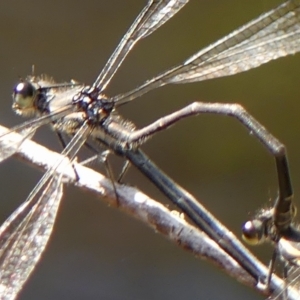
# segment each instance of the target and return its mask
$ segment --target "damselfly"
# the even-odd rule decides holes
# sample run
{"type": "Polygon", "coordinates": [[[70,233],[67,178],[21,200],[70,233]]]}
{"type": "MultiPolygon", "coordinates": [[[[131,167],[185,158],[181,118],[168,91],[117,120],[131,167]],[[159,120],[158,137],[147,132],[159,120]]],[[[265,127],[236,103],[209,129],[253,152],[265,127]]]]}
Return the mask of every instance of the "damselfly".
{"type": "MultiPolygon", "coordinates": [[[[186,1],[150,1],[130,28],[98,77],[91,87],[83,87],[72,82],[61,86],[47,86],[38,78],[32,77],[15,88],[15,109],[21,113],[26,108],[34,108],[42,117],[12,129],[11,134],[19,133],[24,137],[17,143],[7,143],[7,147],[2,150],[1,158],[4,159],[14,153],[22,142],[40,126],[47,123],[53,123],[56,130],[65,132],[74,137],[64,150],[64,156],[74,157],[82,144],[90,137],[111,149],[116,153],[125,157],[150,177],[164,193],[188,214],[197,225],[219,242],[223,232],[216,231],[208,213],[203,214],[202,207],[195,201],[189,202],[178,187],[178,193],[173,185],[169,186],[155,170],[138,147],[145,139],[185,117],[201,113],[215,113],[235,116],[261,139],[276,157],[278,169],[280,173],[280,191],[284,197],[290,197],[290,184],[286,159],[284,151],[277,153],[278,146],[276,138],[272,145],[268,144],[270,137],[263,127],[237,105],[195,103],[140,130],[134,130],[133,124],[121,122],[119,116],[115,114],[115,108],[144,94],[155,88],[171,83],[184,83],[231,75],[251,69],[276,58],[298,52],[300,47],[299,42],[299,19],[300,1],[289,1],[277,8],[265,14],[217,42],[194,55],[183,63],[167,71],[148,81],[133,91],[110,98],[105,97],[103,92],[128,53],[137,41],[149,35],[170,18],[188,2],[186,1]],[[182,198],[188,201],[178,203],[182,198]]],[[[26,280],[44,248],[52,228],[58,203],[61,197],[61,180],[54,174],[62,162],[58,162],[56,167],[48,171],[22,207],[15,212],[1,228],[2,232],[9,233],[3,239],[2,269],[6,271],[1,281],[3,294],[8,297],[14,297],[26,280]],[[56,201],[55,209],[47,211],[54,218],[44,219],[43,229],[35,227],[41,224],[40,220],[34,223],[29,219],[20,219],[20,217],[31,218],[34,213],[31,206],[42,203],[47,207],[49,196],[56,201]],[[37,231],[41,231],[38,241],[33,239],[33,244],[26,244],[27,249],[19,248],[29,235],[33,238],[37,231]],[[16,221],[21,227],[30,224],[28,235],[24,236],[19,228],[15,230],[16,221]],[[31,259],[24,264],[18,257],[25,255],[31,259]],[[18,260],[17,275],[14,264],[18,260]],[[37,193],[44,190],[41,196],[37,193]],[[14,250],[10,251],[12,244],[14,250]]],[[[246,259],[231,248],[230,241],[226,241],[222,247],[241,262],[246,259]]],[[[246,263],[246,269],[255,276],[256,268],[246,263]]],[[[10,133],[2,137],[8,140],[10,133]]]]}

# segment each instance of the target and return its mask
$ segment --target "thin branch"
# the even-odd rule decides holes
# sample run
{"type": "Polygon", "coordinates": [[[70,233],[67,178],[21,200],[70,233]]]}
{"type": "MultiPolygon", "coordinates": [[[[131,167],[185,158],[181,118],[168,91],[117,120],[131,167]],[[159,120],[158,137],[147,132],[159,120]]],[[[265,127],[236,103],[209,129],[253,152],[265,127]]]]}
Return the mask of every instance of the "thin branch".
{"type": "MultiPolygon", "coordinates": [[[[190,224],[185,220],[183,215],[176,211],[171,211],[160,203],[152,199],[135,188],[115,183],[118,195],[118,200],[116,200],[115,192],[110,179],[91,169],[76,163],[74,164],[80,178],[78,182],[75,177],[74,170],[71,166],[63,169],[58,168],[57,173],[63,173],[65,181],[82,189],[93,193],[108,204],[117,208],[131,215],[150,226],[154,231],[162,234],[182,248],[191,252],[196,257],[208,260],[222,269],[228,274],[240,282],[249,286],[266,295],[267,293],[262,286],[257,285],[254,279],[229,255],[215,242],[204,233],[190,224]]],[[[46,148],[30,140],[26,140],[19,149],[15,156],[29,164],[43,171],[47,170],[54,167],[58,160],[62,159],[61,155],[46,148]]],[[[276,276],[272,276],[272,282],[278,291],[284,289],[284,282],[276,276]]],[[[257,259],[253,258],[255,264],[259,265],[264,271],[263,278],[268,270],[257,259]]],[[[298,299],[299,294],[292,295],[289,290],[289,299],[298,299]]],[[[0,136],[8,129],[0,126],[0,136]]],[[[6,140],[0,139],[0,148],[6,140]]]]}

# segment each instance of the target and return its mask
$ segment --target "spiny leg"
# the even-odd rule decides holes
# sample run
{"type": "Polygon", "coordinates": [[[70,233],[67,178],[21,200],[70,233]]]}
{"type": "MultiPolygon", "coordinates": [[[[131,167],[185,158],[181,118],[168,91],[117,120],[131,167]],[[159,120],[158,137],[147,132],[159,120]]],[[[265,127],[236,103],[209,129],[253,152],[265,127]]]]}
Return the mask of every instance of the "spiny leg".
{"type": "MultiPolygon", "coordinates": [[[[61,145],[62,145],[62,148],[65,149],[68,143],[66,143],[65,139],[62,134],[62,133],[57,130],[55,130],[55,132],[57,135],[61,145]]],[[[72,168],[74,172],[75,176],[75,180],[77,181],[81,180],[80,179],[79,175],[74,164],[72,162],[72,168]]]]}
{"type": "MultiPolygon", "coordinates": [[[[115,183],[115,179],[111,165],[108,160],[108,155],[112,153],[108,150],[105,150],[100,153],[99,154],[99,149],[98,149],[93,145],[87,142],[86,141],[85,146],[85,147],[92,151],[92,152],[97,153],[91,157],[81,162],[81,165],[87,165],[94,161],[99,161],[105,165],[105,169],[107,174],[107,176],[111,181],[115,195],[116,199],[116,203],[118,207],[119,205],[119,197],[117,191],[117,189],[115,183]]],[[[124,166],[121,172],[123,172],[124,166]]]]}
{"type": "Polygon", "coordinates": [[[129,160],[126,160],[118,177],[117,181],[118,183],[122,183],[122,181],[128,170],[131,164],[130,164],[129,160]]]}

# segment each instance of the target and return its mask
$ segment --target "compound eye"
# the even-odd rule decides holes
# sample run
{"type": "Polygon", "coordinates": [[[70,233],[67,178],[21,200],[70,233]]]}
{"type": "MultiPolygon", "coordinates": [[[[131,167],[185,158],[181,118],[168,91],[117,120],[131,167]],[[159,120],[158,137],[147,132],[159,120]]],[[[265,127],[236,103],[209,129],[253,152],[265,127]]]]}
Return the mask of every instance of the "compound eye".
{"type": "Polygon", "coordinates": [[[245,242],[250,245],[257,245],[263,242],[264,240],[264,229],[263,222],[262,222],[258,220],[251,220],[253,221],[248,221],[243,225],[242,230],[242,237],[245,242]]]}
{"type": "Polygon", "coordinates": [[[33,85],[29,82],[21,82],[17,84],[13,90],[13,108],[16,110],[21,110],[25,109],[32,108],[34,104],[34,99],[36,94],[36,90],[33,85]]]}

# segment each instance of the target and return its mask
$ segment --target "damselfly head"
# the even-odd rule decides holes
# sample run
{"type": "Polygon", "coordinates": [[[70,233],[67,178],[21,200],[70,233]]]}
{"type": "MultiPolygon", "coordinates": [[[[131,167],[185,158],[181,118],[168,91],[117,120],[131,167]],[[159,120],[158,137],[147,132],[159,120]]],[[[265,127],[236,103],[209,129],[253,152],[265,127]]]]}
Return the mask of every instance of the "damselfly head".
{"type": "Polygon", "coordinates": [[[264,235],[265,229],[265,224],[261,220],[255,219],[254,220],[248,221],[242,226],[242,237],[245,242],[250,245],[257,245],[263,243],[265,240],[265,233],[264,235]]]}
{"type": "Polygon", "coordinates": [[[246,221],[242,227],[242,237],[245,242],[250,245],[258,245],[268,240],[274,241],[276,234],[276,230],[274,226],[273,217],[273,209],[261,209],[252,220],[246,221]]]}
{"type": "Polygon", "coordinates": [[[33,115],[35,111],[35,100],[38,93],[38,87],[35,86],[32,82],[28,81],[23,81],[19,83],[14,87],[12,96],[13,98],[13,103],[12,107],[15,112],[20,115],[29,116],[33,115]]]}

